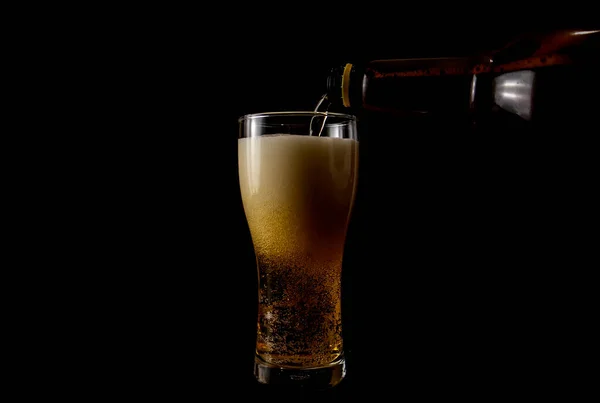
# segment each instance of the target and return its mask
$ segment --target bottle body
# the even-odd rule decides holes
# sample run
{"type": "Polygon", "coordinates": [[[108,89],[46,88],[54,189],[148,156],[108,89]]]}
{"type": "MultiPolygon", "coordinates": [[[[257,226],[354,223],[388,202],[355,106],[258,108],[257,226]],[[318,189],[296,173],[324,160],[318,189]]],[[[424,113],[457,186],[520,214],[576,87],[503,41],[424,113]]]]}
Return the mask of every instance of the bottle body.
{"type": "Polygon", "coordinates": [[[333,104],[355,109],[359,113],[376,113],[380,115],[463,121],[485,127],[520,125],[550,125],[579,118],[591,112],[598,89],[598,60],[600,31],[578,31],[572,30],[526,35],[510,43],[504,48],[471,57],[373,60],[362,66],[347,65],[333,70],[328,80],[328,97],[333,104]]]}

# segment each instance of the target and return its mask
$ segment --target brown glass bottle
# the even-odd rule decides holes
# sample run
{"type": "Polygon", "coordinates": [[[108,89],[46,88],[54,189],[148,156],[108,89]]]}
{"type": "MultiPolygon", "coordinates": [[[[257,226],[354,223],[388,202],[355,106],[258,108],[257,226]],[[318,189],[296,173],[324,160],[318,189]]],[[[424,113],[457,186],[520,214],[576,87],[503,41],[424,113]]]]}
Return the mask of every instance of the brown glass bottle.
{"type": "Polygon", "coordinates": [[[327,81],[328,97],[333,106],[353,109],[357,113],[375,113],[381,115],[468,122],[482,127],[507,128],[522,126],[550,127],[559,124],[571,124],[588,120],[598,108],[600,36],[600,30],[558,30],[560,31],[525,33],[502,48],[471,57],[373,60],[363,65],[348,64],[332,69],[327,81]]]}

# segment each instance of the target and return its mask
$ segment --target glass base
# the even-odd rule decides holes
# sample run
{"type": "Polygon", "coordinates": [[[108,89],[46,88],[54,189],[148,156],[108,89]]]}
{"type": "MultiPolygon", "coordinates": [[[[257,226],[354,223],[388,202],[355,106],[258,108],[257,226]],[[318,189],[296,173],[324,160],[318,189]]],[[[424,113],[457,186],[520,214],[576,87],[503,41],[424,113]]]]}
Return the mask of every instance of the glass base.
{"type": "Polygon", "coordinates": [[[346,375],[346,365],[344,356],[324,367],[305,368],[282,367],[270,364],[255,356],[254,374],[256,378],[260,383],[265,384],[314,390],[331,388],[340,383],[346,375]]]}

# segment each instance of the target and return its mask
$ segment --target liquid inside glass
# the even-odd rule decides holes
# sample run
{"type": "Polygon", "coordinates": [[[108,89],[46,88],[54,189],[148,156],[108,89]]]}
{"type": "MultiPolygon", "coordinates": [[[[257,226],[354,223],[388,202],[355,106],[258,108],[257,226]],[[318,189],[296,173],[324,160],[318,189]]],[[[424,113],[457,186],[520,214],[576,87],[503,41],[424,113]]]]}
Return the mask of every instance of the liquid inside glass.
{"type": "Polygon", "coordinates": [[[238,143],[240,184],[243,204],[255,250],[259,271],[259,304],[256,353],[262,361],[281,366],[303,368],[323,366],[333,362],[343,354],[341,303],[341,281],[342,259],[347,228],[356,190],[358,153],[358,142],[353,139],[294,134],[257,136],[240,139],[238,143]]]}

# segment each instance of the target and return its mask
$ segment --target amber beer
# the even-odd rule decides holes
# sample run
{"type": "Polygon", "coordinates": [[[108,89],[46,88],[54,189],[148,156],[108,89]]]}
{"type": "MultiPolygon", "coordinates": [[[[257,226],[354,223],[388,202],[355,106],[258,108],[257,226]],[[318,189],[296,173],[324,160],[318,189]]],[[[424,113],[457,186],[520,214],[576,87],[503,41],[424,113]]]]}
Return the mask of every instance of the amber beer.
{"type": "Polygon", "coordinates": [[[256,256],[258,269],[258,307],[256,353],[256,375],[262,383],[274,377],[273,369],[289,369],[299,381],[310,378],[302,369],[340,366],[335,384],[344,376],[344,356],[342,330],[341,295],[342,260],[347,230],[356,190],[358,161],[358,143],[356,139],[289,134],[271,134],[238,139],[239,177],[242,200],[256,256]],[[272,373],[266,376],[257,373],[266,369],[272,373]]]}

